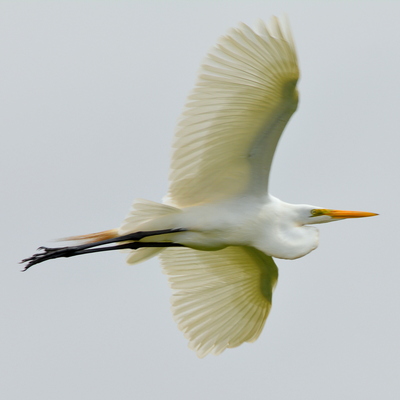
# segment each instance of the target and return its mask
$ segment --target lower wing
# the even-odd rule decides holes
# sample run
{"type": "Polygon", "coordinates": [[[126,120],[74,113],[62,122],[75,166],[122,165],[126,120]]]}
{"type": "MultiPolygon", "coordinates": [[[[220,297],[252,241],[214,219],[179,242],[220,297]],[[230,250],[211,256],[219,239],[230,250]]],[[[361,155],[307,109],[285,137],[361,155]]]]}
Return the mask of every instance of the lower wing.
{"type": "Polygon", "coordinates": [[[210,353],[217,355],[226,349],[238,346],[244,342],[254,342],[260,335],[271,307],[273,290],[277,282],[278,270],[275,263],[271,257],[251,247],[239,246],[232,246],[216,251],[200,251],[187,248],[174,248],[164,250],[160,255],[164,273],[168,275],[169,282],[173,291],[172,302],[172,312],[180,330],[182,330],[189,341],[189,347],[195,351],[199,357],[203,357],[210,353]]]}

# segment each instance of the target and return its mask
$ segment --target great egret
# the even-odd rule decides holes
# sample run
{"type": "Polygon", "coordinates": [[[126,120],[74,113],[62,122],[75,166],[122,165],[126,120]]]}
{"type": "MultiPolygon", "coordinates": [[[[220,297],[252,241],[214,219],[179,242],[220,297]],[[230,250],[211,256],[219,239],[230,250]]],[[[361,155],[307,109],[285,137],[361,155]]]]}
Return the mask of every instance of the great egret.
{"type": "Polygon", "coordinates": [[[40,248],[42,252],[22,261],[27,263],[26,268],[49,259],[116,249],[130,249],[126,262],[133,264],[158,254],[173,291],[172,310],[178,325],[199,357],[203,357],[209,353],[218,354],[226,349],[238,346],[244,342],[254,342],[260,334],[270,310],[273,290],[277,282],[278,271],[273,258],[294,259],[306,255],[318,246],[318,230],[310,225],[335,221],[341,219],[373,216],[375,213],[333,210],[309,205],[294,205],[281,201],[268,193],[268,179],[273,156],[282,131],[297,107],[298,101],[297,83],[299,72],[294,43],[286,20],[273,17],[267,25],[260,21],[255,32],[243,23],[220,39],[204,60],[195,88],[189,96],[175,135],[170,177],[169,191],[162,204],[136,199],[128,216],[120,228],[89,235],[75,236],[71,240],[83,240],[86,244],[59,248],[40,248]]]}

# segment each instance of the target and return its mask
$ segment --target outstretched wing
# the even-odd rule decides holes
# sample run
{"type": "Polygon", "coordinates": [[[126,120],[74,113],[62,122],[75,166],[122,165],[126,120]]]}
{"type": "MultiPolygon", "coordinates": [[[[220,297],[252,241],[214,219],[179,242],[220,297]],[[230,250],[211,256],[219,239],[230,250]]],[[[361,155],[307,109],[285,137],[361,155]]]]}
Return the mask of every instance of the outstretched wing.
{"type": "Polygon", "coordinates": [[[278,279],[278,270],[272,258],[252,247],[236,246],[232,246],[216,251],[200,251],[187,248],[172,248],[164,250],[160,256],[164,271],[168,276],[169,282],[173,292],[171,301],[173,314],[180,330],[182,330],[189,341],[189,347],[195,351],[199,357],[203,357],[209,353],[219,354],[226,349],[238,346],[244,342],[254,342],[258,337],[262,330],[271,307],[272,293],[278,279]]]}
{"type": "Polygon", "coordinates": [[[264,196],[268,189],[268,178],[274,152],[281,134],[290,117],[296,109],[298,101],[296,86],[299,74],[294,44],[287,21],[273,17],[267,26],[260,21],[257,33],[244,24],[220,38],[215,47],[210,51],[201,67],[196,86],[188,98],[185,109],[179,121],[173,146],[174,150],[172,158],[169,191],[164,201],[168,204],[179,207],[191,206],[207,202],[214,202],[246,191],[256,195],[264,196]]]}

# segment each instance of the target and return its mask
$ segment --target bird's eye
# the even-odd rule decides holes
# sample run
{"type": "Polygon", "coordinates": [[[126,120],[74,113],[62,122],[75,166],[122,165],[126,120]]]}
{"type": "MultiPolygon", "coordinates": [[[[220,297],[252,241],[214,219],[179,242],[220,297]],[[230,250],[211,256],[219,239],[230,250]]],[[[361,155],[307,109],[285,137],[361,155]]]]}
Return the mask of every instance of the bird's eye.
{"type": "Polygon", "coordinates": [[[315,209],[311,210],[311,216],[313,217],[320,216],[325,214],[325,210],[321,209],[315,209]]]}

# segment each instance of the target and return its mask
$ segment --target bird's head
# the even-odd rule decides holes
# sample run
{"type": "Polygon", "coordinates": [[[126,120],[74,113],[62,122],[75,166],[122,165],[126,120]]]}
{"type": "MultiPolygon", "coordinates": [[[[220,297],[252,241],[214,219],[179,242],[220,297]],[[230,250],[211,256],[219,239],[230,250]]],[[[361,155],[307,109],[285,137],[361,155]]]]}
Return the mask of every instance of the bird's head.
{"type": "Polygon", "coordinates": [[[265,215],[265,235],[260,235],[260,242],[257,248],[276,258],[293,259],[301,257],[307,254],[318,247],[319,239],[318,229],[311,225],[330,222],[350,218],[358,218],[374,216],[378,214],[368,212],[336,210],[323,208],[315,206],[303,204],[291,204],[283,202],[276,198],[270,196],[271,201],[265,205],[264,211],[265,215]]]}

